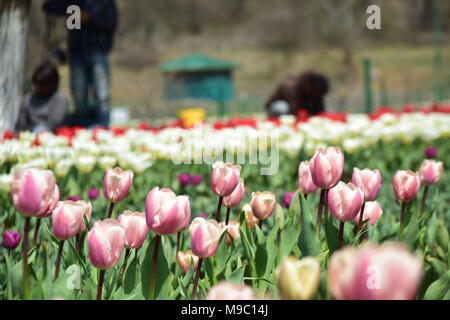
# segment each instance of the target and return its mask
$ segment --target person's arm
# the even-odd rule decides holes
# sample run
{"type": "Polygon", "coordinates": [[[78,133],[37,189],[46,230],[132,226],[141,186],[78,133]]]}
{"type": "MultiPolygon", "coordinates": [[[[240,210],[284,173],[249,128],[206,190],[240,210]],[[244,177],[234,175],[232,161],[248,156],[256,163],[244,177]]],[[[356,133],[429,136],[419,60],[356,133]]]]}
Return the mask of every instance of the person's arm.
{"type": "Polygon", "coordinates": [[[71,5],[75,1],[65,0],[46,0],[42,6],[42,10],[48,13],[50,13],[58,15],[66,15],[67,13],[67,7],[71,5]]]}
{"type": "Polygon", "coordinates": [[[87,9],[87,12],[89,16],[89,21],[90,25],[97,29],[101,31],[110,32],[114,32],[116,28],[117,24],[117,11],[116,4],[114,0],[98,0],[94,2],[91,2],[87,9]]]}

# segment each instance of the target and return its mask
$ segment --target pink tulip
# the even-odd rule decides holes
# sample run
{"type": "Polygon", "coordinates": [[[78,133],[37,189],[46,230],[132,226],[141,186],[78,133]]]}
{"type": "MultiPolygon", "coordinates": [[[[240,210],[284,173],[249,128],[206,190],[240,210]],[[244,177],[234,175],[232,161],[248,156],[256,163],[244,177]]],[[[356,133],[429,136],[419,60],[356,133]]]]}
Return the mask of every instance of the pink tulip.
{"type": "Polygon", "coordinates": [[[375,170],[365,169],[361,170],[357,168],[353,169],[352,181],[355,185],[363,190],[364,194],[364,201],[374,201],[377,196],[381,186],[381,175],[379,170],[375,170]]]}
{"type": "Polygon", "coordinates": [[[398,170],[395,174],[393,180],[393,186],[396,197],[399,201],[403,202],[407,202],[411,201],[415,199],[420,188],[420,180],[419,175],[411,171],[398,170]]]}
{"type": "Polygon", "coordinates": [[[252,193],[252,198],[250,204],[252,211],[253,215],[259,220],[264,220],[271,216],[274,210],[276,204],[276,200],[275,195],[271,192],[267,191],[261,192],[257,191],[252,193]]]}
{"type": "Polygon", "coordinates": [[[19,168],[14,171],[13,178],[11,185],[11,192],[14,205],[19,212],[25,216],[30,217],[35,217],[46,214],[55,202],[56,194],[59,199],[59,188],[57,192],[56,180],[52,172],[48,170],[43,170],[35,168],[19,168]]]}
{"type": "Polygon", "coordinates": [[[208,300],[255,300],[257,299],[253,292],[252,288],[244,284],[236,284],[224,281],[221,281],[216,285],[210,288],[206,298],[208,300]]]}
{"type": "Polygon", "coordinates": [[[125,243],[125,231],[121,225],[114,219],[106,219],[104,220],[95,222],[88,234],[87,237],[89,252],[89,257],[92,264],[99,269],[106,269],[114,267],[120,259],[125,243]]]}
{"type": "Polygon", "coordinates": [[[211,187],[213,192],[217,195],[221,197],[226,197],[230,195],[234,190],[239,183],[240,173],[241,167],[237,165],[233,165],[230,163],[225,163],[218,161],[213,164],[213,169],[211,177],[211,187]]]}
{"type": "MultiPolygon", "coordinates": [[[[377,201],[367,201],[364,207],[363,222],[369,220],[371,225],[374,225],[383,212],[380,205],[377,201]]],[[[354,219],[355,223],[358,224],[359,222],[361,212],[360,211],[354,219]]]]}
{"type": "Polygon", "coordinates": [[[113,203],[121,202],[128,194],[131,188],[134,174],[131,170],[125,170],[125,171],[118,167],[112,169],[108,169],[104,177],[104,195],[107,200],[113,203]]]}
{"type": "Polygon", "coordinates": [[[334,253],[330,259],[329,276],[329,286],[334,297],[340,300],[399,300],[414,299],[420,284],[422,273],[422,262],[420,258],[411,252],[401,243],[392,242],[378,246],[368,243],[364,244],[360,248],[348,247],[334,253]]]}
{"type": "Polygon", "coordinates": [[[247,227],[250,229],[255,229],[255,227],[259,222],[259,221],[253,214],[250,204],[245,204],[242,209],[243,213],[244,211],[247,227]]]}
{"type": "Polygon", "coordinates": [[[223,203],[225,207],[232,208],[238,206],[243,197],[245,189],[244,187],[244,183],[243,179],[240,179],[238,184],[231,194],[223,199],[223,203]]]}
{"type": "Polygon", "coordinates": [[[328,204],[331,214],[337,219],[341,221],[349,221],[355,218],[359,211],[363,203],[364,195],[360,188],[357,187],[352,183],[345,184],[345,183],[341,181],[335,187],[331,188],[328,192],[328,204]]]}
{"type": "Polygon", "coordinates": [[[329,189],[335,186],[340,180],[342,178],[344,166],[344,156],[340,149],[336,147],[328,147],[326,151],[322,149],[318,150],[310,161],[309,164],[311,171],[312,180],[315,185],[322,189],[329,189]]]}
{"type": "Polygon", "coordinates": [[[172,190],[168,188],[164,188],[154,187],[149,193],[146,200],[146,212],[147,224],[150,229],[160,235],[165,235],[181,231],[187,228],[189,224],[191,216],[189,200],[187,196],[176,196],[172,190]]]}
{"type": "Polygon", "coordinates": [[[228,246],[229,246],[233,243],[232,242],[231,238],[233,238],[234,241],[238,239],[240,236],[240,225],[239,223],[235,221],[231,221],[228,225],[224,225],[226,224],[223,222],[220,223],[221,227],[227,230],[227,237],[226,241],[228,246]]]}
{"type": "Polygon", "coordinates": [[[124,213],[118,216],[117,220],[124,229],[125,231],[125,248],[132,249],[140,248],[145,240],[147,235],[148,229],[146,218],[145,214],[140,212],[133,212],[126,210],[124,213]]]}
{"type": "Polygon", "coordinates": [[[55,184],[55,186],[53,190],[52,195],[48,203],[48,205],[46,209],[44,209],[43,213],[37,216],[37,218],[46,218],[51,216],[56,206],[60,199],[60,193],[58,185],[55,184]]]}
{"type": "Polygon", "coordinates": [[[199,257],[195,256],[190,249],[186,253],[184,253],[180,251],[177,253],[177,261],[179,266],[183,273],[186,273],[189,269],[193,261],[194,263],[194,270],[196,270],[199,262],[199,257]]]}
{"type": "Polygon", "coordinates": [[[75,202],[73,201],[67,200],[65,201],[59,201],[56,207],[53,211],[52,218],[52,232],[55,236],[57,238],[61,240],[67,240],[73,238],[75,235],[84,230],[84,216],[90,217],[91,207],[90,205],[83,201],[79,201],[75,202]]]}
{"type": "Polygon", "coordinates": [[[192,222],[190,226],[191,244],[192,250],[194,254],[200,258],[207,258],[212,256],[216,253],[221,236],[224,230],[217,221],[211,219],[206,221],[204,218],[196,217],[192,222]]]}
{"type": "Polygon", "coordinates": [[[302,193],[311,194],[316,192],[318,188],[313,182],[311,172],[310,165],[309,161],[304,161],[299,164],[298,171],[298,187],[302,193]]]}
{"type": "Polygon", "coordinates": [[[419,175],[422,183],[429,186],[435,184],[439,181],[443,174],[443,164],[442,162],[438,162],[434,160],[424,160],[421,165],[419,172],[419,175]]]}

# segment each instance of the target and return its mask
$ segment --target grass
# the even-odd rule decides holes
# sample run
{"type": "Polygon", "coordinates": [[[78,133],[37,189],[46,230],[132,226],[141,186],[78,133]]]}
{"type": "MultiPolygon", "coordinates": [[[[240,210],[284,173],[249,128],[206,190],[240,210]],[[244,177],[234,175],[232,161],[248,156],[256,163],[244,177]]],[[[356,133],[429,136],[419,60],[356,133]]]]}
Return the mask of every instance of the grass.
{"type": "MultiPolygon", "coordinates": [[[[273,50],[266,50],[249,46],[238,48],[199,48],[193,45],[185,45],[180,48],[167,46],[158,54],[158,61],[163,62],[191,52],[200,52],[239,63],[242,67],[235,72],[235,89],[236,101],[230,104],[230,114],[262,112],[265,99],[270,95],[279,81],[289,74],[311,69],[322,72],[330,78],[332,89],[327,99],[327,105],[336,111],[344,107],[351,111],[361,111],[364,107],[363,93],[362,59],[367,57],[372,59],[373,71],[373,85],[375,104],[379,104],[381,78],[385,80],[390,104],[400,106],[407,100],[422,102],[434,99],[434,89],[438,80],[448,99],[450,78],[450,46],[442,47],[442,58],[443,62],[440,79],[436,74],[433,64],[434,47],[376,47],[356,51],[354,57],[354,75],[350,78],[348,70],[343,63],[342,50],[330,49],[320,49],[294,52],[289,58],[273,50]]],[[[112,105],[129,107],[132,118],[147,119],[176,116],[178,108],[197,106],[206,108],[208,115],[215,115],[215,104],[210,102],[187,101],[174,104],[167,103],[163,98],[164,78],[156,64],[138,69],[125,67],[123,52],[112,52],[112,105]]],[[[68,92],[68,70],[66,65],[61,71],[63,88],[68,92]]],[[[141,54],[143,59],[151,53],[143,52],[141,54]]],[[[129,60],[137,58],[133,56],[129,60]]]]}

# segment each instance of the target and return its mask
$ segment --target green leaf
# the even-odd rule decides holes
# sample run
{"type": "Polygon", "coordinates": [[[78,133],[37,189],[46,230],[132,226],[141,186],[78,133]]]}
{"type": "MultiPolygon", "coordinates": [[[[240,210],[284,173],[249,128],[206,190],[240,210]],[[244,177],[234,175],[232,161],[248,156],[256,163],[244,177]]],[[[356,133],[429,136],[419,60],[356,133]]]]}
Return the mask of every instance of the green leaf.
{"type": "Polygon", "coordinates": [[[212,285],[216,284],[216,277],[215,277],[213,264],[211,260],[213,259],[211,258],[207,258],[203,260],[205,261],[204,262],[206,273],[212,285]]]}
{"type": "Polygon", "coordinates": [[[304,198],[302,194],[300,194],[301,220],[301,230],[300,235],[299,246],[303,256],[318,256],[321,252],[320,241],[317,235],[315,226],[310,211],[307,201],[304,198]]]}
{"type": "Polygon", "coordinates": [[[259,277],[263,277],[265,275],[267,264],[267,253],[266,248],[264,244],[260,244],[262,245],[258,245],[255,256],[255,262],[256,272],[259,277]]]}
{"type": "Polygon", "coordinates": [[[431,246],[433,246],[436,242],[436,238],[437,230],[439,225],[439,221],[436,216],[436,214],[432,214],[431,218],[430,219],[427,223],[428,226],[427,231],[427,243],[431,246]]]}
{"type": "Polygon", "coordinates": [[[330,219],[325,219],[325,228],[326,238],[328,246],[330,253],[330,255],[335,251],[339,249],[339,233],[338,229],[334,226],[333,221],[330,219]]]}
{"type": "Polygon", "coordinates": [[[286,227],[281,231],[280,240],[279,252],[278,257],[278,261],[281,261],[283,258],[291,253],[294,246],[297,242],[299,237],[300,232],[299,227],[298,225],[291,225],[287,227],[286,227]]]}
{"type": "Polygon", "coordinates": [[[214,259],[216,263],[216,268],[217,274],[219,274],[223,272],[226,267],[228,263],[231,256],[231,248],[228,247],[226,241],[227,236],[227,232],[224,232],[221,237],[218,248],[217,252],[214,256],[214,259]]]}
{"type": "Polygon", "coordinates": [[[235,269],[230,275],[227,279],[229,281],[233,283],[239,284],[242,283],[244,275],[245,269],[245,265],[235,269]]]}
{"type": "Polygon", "coordinates": [[[424,299],[427,300],[441,300],[446,296],[448,291],[450,287],[450,271],[448,271],[437,280],[432,283],[428,288],[425,294],[424,299]]]}
{"type": "Polygon", "coordinates": [[[126,269],[126,273],[125,273],[123,290],[125,294],[131,294],[134,289],[136,285],[136,277],[137,263],[137,259],[136,254],[133,259],[126,269]]]}

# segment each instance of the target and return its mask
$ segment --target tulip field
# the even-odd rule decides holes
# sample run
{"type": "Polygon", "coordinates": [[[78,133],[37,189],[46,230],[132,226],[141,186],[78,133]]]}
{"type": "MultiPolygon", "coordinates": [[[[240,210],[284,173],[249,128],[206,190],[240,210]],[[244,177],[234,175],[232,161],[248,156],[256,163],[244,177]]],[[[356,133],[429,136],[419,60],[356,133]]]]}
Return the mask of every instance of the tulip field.
{"type": "Polygon", "coordinates": [[[397,111],[385,109],[373,114],[328,114],[301,120],[286,116],[276,121],[250,118],[210,122],[188,129],[176,123],[156,128],[141,124],[134,128],[95,129],[59,128],[55,134],[22,132],[18,137],[6,132],[0,143],[0,225],[2,236],[0,252],[0,298],[6,300],[31,299],[102,300],[231,300],[284,299],[288,300],[427,299],[450,300],[450,175],[450,111],[448,106],[436,106],[430,109],[397,111]],[[211,144],[222,147],[213,162],[200,157],[211,144]],[[265,160],[252,163],[245,156],[254,151],[251,145],[260,153],[272,150],[265,160]],[[276,137],[268,145],[256,143],[266,136],[276,137]],[[271,165],[275,172],[262,174],[263,168],[271,165]]]}

